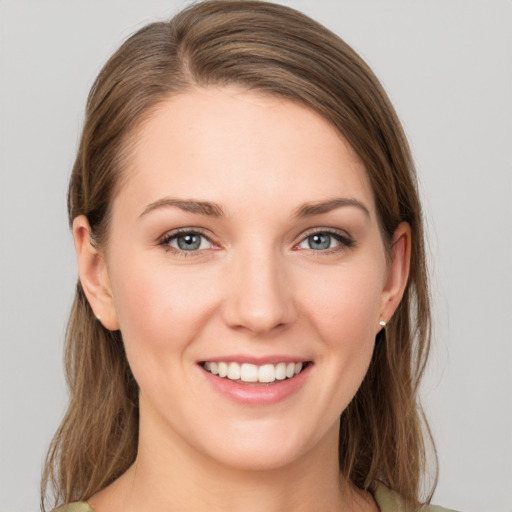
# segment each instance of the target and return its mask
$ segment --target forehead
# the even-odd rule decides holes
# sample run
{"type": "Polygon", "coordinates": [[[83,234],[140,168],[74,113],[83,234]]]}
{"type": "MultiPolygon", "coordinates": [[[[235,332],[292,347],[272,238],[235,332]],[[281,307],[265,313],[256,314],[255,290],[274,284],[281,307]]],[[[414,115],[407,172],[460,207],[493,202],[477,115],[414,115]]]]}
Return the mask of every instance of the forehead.
{"type": "Polygon", "coordinates": [[[298,103],[276,97],[234,88],[209,88],[182,93],[167,99],[158,105],[136,132],[126,162],[125,179],[119,195],[139,203],[150,202],[165,194],[185,198],[192,197],[230,205],[234,207],[246,205],[264,208],[269,204],[279,204],[327,199],[335,195],[357,198],[366,202],[373,209],[373,197],[363,164],[350,146],[331,124],[314,111],[298,103]]]}

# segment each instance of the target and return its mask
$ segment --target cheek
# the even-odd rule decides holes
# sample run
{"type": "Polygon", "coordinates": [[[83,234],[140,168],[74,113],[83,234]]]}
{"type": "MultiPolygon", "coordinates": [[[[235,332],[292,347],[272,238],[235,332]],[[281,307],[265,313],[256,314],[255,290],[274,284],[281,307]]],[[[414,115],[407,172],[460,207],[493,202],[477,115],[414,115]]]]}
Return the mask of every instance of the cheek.
{"type": "Polygon", "coordinates": [[[310,287],[308,295],[305,289],[299,292],[301,296],[308,297],[306,307],[318,330],[322,332],[324,339],[337,343],[343,341],[344,345],[350,343],[359,344],[365,340],[373,340],[375,333],[375,323],[378,319],[380,307],[382,274],[378,265],[370,266],[339,268],[330,269],[324,276],[317,274],[314,283],[314,287],[310,287]]]}
{"type": "Polygon", "coordinates": [[[149,266],[143,257],[118,259],[112,281],[112,287],[116,311],[127,350],[133,345],[143,346],[145,350],[149,348],[157,350],[173,349],[188,342],[211,314],[215,306],[218,287],[214,282],[215,276],[201,269],[195,269],[192,273],[191,268],[171,266],[165,261],[165,257],[157,258],[149,266]]]}

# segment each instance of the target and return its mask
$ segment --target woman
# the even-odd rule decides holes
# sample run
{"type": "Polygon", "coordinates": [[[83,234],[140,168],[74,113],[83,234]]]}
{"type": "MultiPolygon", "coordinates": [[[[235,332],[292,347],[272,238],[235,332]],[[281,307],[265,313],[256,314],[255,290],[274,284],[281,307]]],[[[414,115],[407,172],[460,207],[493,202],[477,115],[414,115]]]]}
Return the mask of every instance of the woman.
{"type": "Polygon", "coordinates": [[[380,84],[362,60],[339,38],[297,11],[266,2],[212,1],[191,6],[168,23],[153,23],[132,36],[107,63],[91,90],[83,133],[69,188],[68,204],[81,276],[67,333],[67,368],[71,393],[69,409],[51,447],[43,480],[43,492],[52,485],[57,503],[88,502],[70,505],[67,510],[240,510],[415,510],[421,506],[420,484],[425,468],[425,450],[417,391],[429,348],[429,307],[421,217],[412,161],[400,124],[380,84]]]}

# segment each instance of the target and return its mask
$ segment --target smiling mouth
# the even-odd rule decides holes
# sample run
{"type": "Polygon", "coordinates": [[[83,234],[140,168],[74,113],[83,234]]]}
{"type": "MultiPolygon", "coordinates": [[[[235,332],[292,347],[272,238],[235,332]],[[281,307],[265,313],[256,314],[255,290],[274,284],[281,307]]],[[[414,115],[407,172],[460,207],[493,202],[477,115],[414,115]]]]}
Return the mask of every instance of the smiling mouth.
{"type": "Polygon", "coordinates": [[[219,377],[228,379],[243,384],[271,384],[277,381],[282,381],[293,378],[302,372],[311,362],[296,362],[258,365],[247,363],[240,364],[236,362],[211,362],[207,361],[200,364],[204,369],[210,373],[219,377]]]}

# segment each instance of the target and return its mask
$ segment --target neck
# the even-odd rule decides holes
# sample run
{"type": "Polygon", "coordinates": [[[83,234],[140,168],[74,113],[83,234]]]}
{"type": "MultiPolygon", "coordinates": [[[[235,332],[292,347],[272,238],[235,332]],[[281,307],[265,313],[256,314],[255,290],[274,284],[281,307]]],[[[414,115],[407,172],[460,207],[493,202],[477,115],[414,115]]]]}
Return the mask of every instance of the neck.
{"type": "Polygon", "coordinates": [[[133,465],[121,478],[92,498],[89,502],[96,512],[114,512],[121,510],[128,512],[147,512],[157,510],[161,512],[206,510],[213,512],[230,510],[249,512],[282,512],[292,510],[296,512],[329,511],[367,511],[369,500],[339,475],[338,452],[338,438],[339,424],[335,425],[313,449],[284,467],[254,470],[227,467],[196,451],[190,445],[178,442],[169,435],[159,436],[142,422],[137,459],[133,465]]]}

